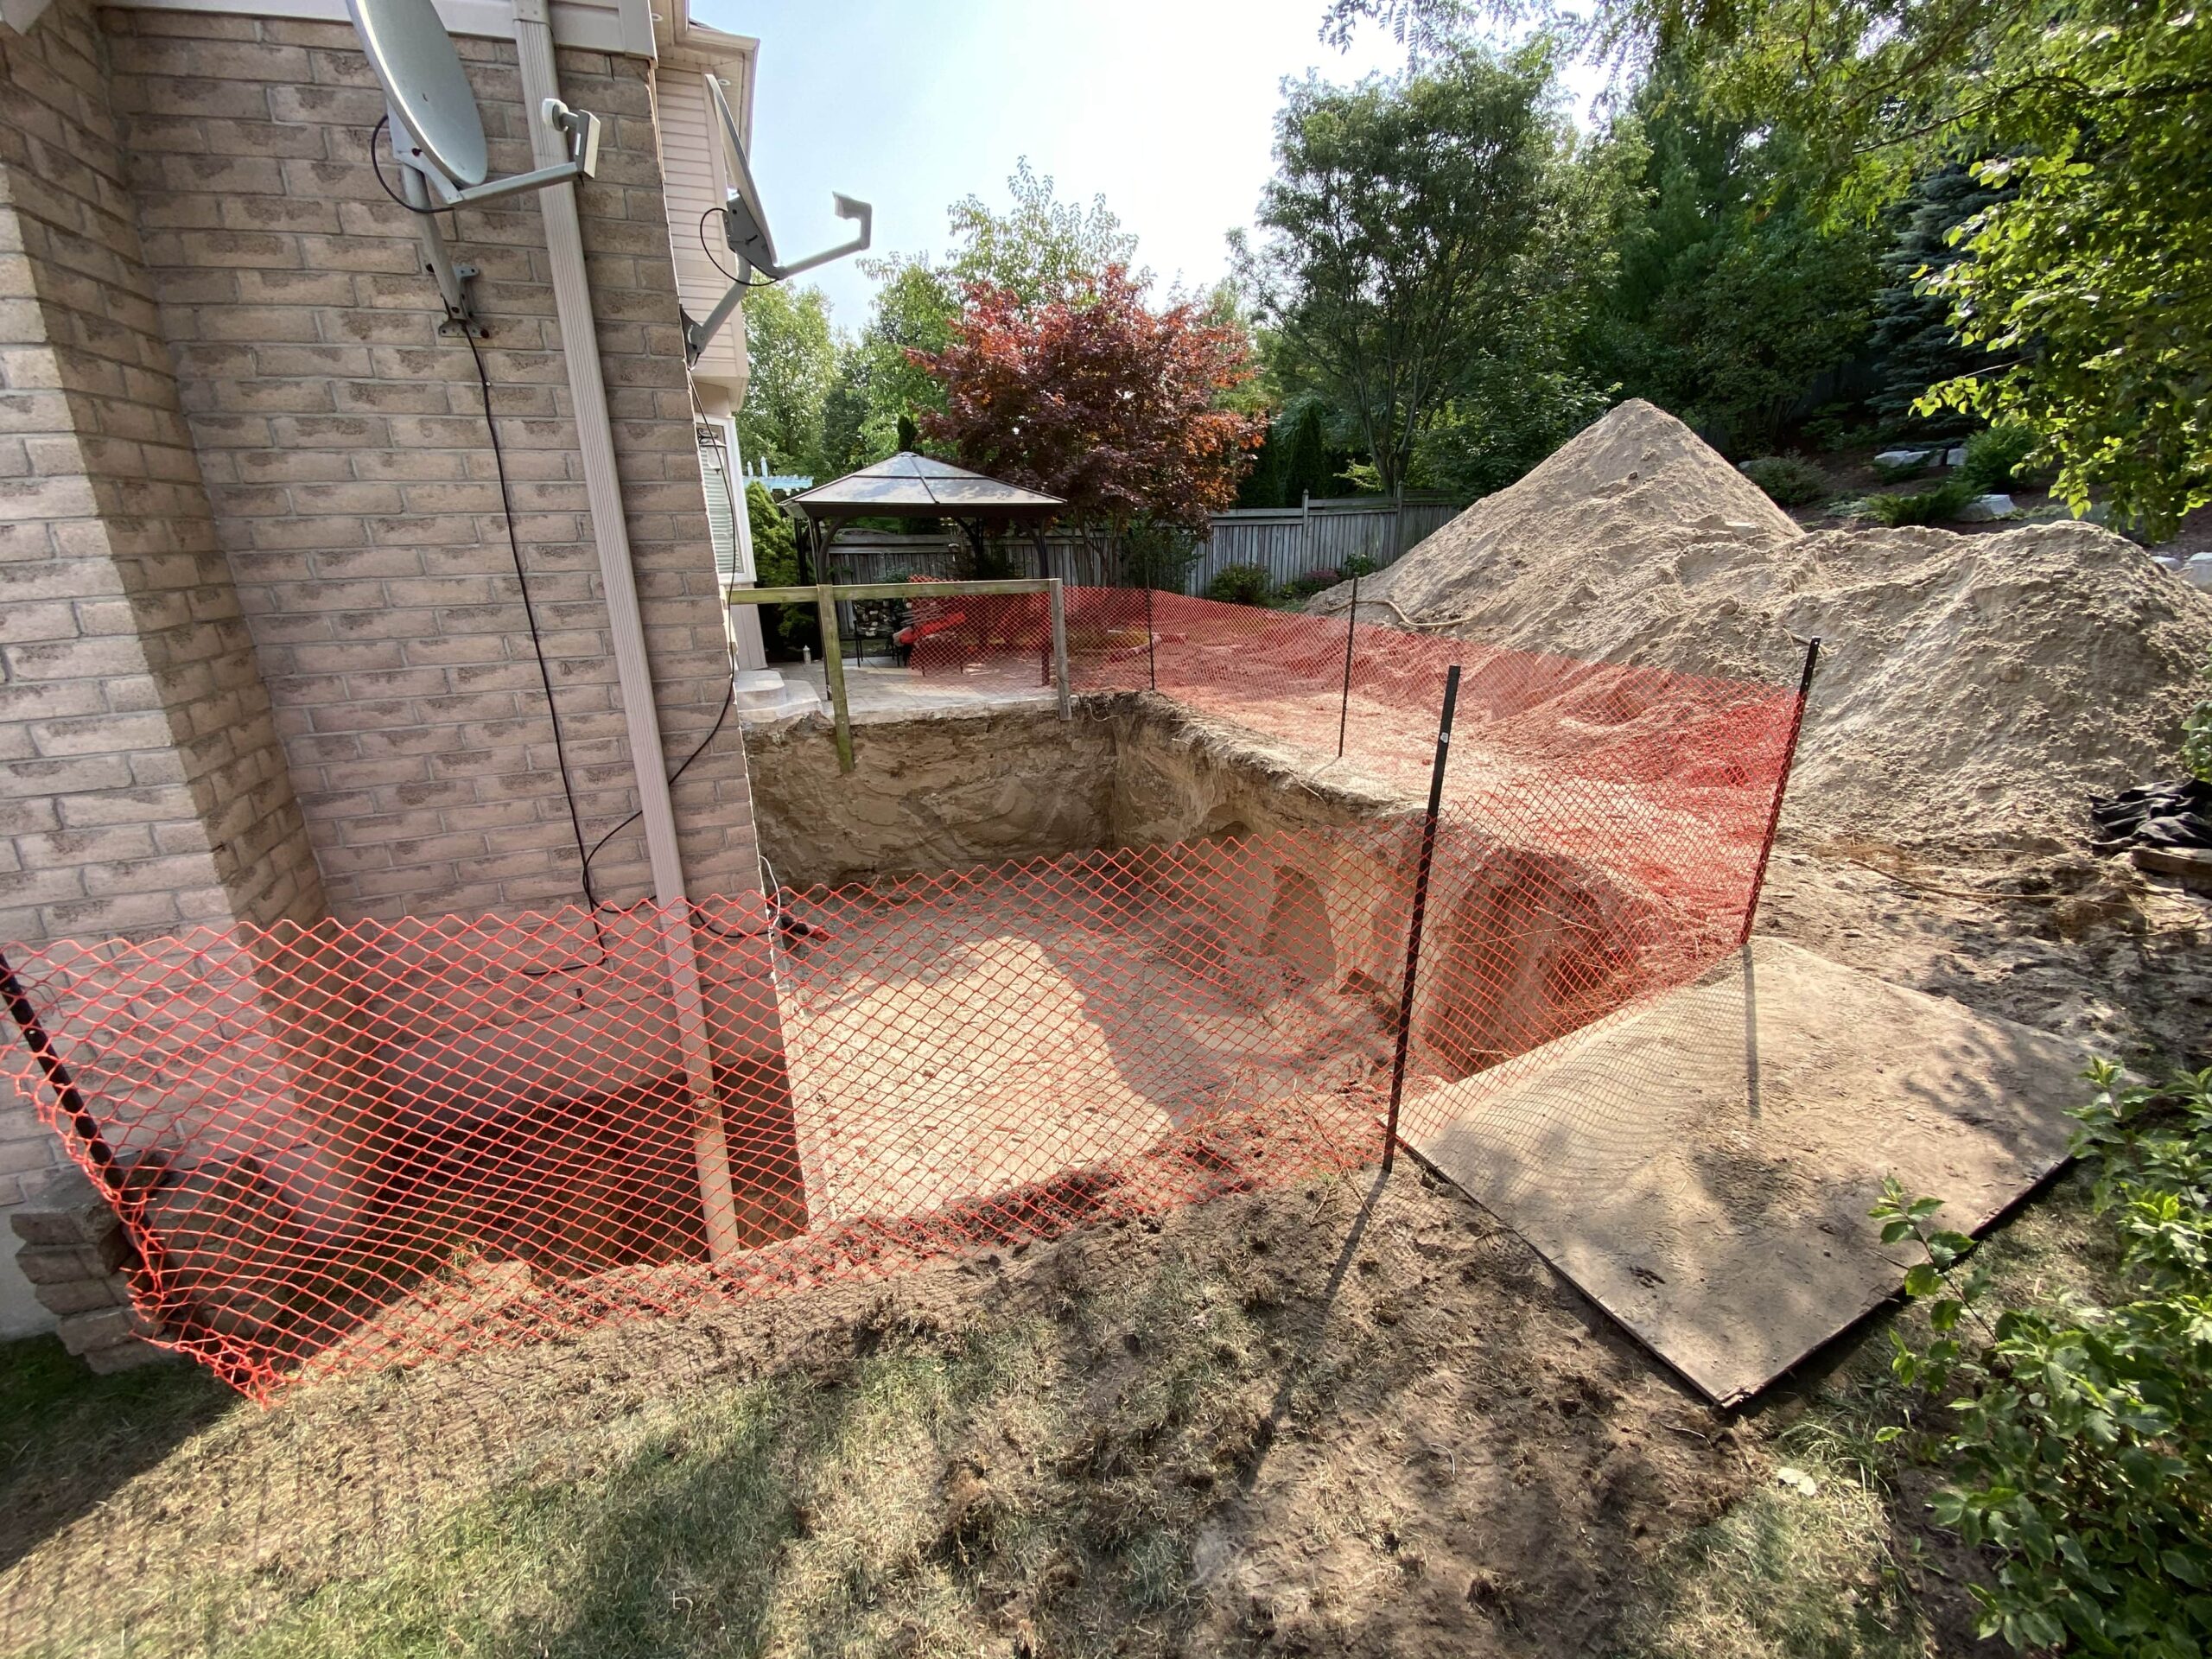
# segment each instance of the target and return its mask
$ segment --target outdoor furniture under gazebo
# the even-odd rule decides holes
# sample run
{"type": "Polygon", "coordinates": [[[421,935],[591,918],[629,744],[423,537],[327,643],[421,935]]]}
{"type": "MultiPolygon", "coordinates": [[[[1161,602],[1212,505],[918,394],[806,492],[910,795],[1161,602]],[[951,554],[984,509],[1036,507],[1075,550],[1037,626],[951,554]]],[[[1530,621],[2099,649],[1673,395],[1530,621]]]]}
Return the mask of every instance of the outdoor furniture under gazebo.
{"type": "Polygon", "coordinates": [[[802,515],[808,525],[813,582],[830,579],[822,563],[838,531],[855,519],[872,518],[944,518],[958,524],[980,558],[986,530],[1028,526],[1037,552],[1040,578],[1053,575],[1042,531],[1067,505],[1061,499],[1012,485],[910,451],[904,452],[787,499],[783,505],[802,515]]]}
{"type": "Polygon", "coordinates": [[[908,451],[785,500],[806,523],[809,566],[804,586],[727,589],[730,604],[814,603],[820,617],[824,671],[841,770],[849,772],[855,766],[842,644],[846,618],[854,601],[903,605],[912,621],[891,633],[906,667],[960,665],[977,629],[993,636],[1012,619],[1033,624],[1020,632],[1035,633],[1042,679],[1057,689],[1061,719],[1071,717],[1065,604],[1060,581],[1053,575],[1041,530],[1066,506],[1058,498],[1014,486],[908,451]],[[987,528],[1030,527],[1040,566],[1039,577],[945,582],[916,576],[902,582],[838,582],[826,569],[826,556],[838,530],[855,520],[871,518],[950,518],[960,525],[980,556],[987,528]],[[978,607],[975,601],[1013,598],[1039,607],[1035,616],[978,607]]]}

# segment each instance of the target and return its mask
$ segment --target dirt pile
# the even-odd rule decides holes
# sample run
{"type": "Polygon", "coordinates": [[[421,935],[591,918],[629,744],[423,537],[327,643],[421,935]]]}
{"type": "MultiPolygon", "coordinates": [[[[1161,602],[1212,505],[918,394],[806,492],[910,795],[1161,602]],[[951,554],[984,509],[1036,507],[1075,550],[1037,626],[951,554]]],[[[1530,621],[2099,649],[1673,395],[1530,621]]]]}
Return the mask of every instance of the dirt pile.
{"type": "MultiPolygon", "coordinates": [[[[1910,844],[2031,848],[2076,843],[2088,834],[2087,797],[2175,771],[2182,716],[2202,692],[2196,673],[2212,650],[2212,600],[2170,575],[2126,539],[2087,524],[2050,524],[1974,537],[1923,527],[1805,532],[1677,419],[1632,399],[1585,431],[1519,483],[1478,503],[1360,590],[1362,620],[1433,628],[1490,643],[1729,676],[1794,679],[1808,637],[1822,639],[1822,656],[1787,815],[1793,828],[1910,844]]],[[[1351,594],[1344,585],[1319,595],[1310,608],[1341,613],[1351,594]]]]}

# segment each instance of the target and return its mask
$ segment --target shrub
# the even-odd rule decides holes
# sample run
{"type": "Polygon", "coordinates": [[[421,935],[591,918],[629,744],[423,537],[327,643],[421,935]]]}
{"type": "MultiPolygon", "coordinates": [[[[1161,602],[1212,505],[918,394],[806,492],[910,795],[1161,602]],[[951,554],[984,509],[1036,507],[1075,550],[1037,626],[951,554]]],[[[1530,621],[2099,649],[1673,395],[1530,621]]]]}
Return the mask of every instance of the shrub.
{"type": "Polygon", "coordinates": [[[1307,599],[1336,585],[1344,578],[1336,568],[1322,567],[1306,571],[1285,584],[1285,593],[1299,601],[1307,599]]]}
{"type": "Polygon", "coordinates": [[[1778,505],[1785,507],[1807,505],[1827,499],[1834,492],[1826,476],[1814,465],[1796,456],[1768,456],[1744,462],[1738,469],[1778,505]]]}
{"type": "Polygon", "coordinates": [[[1364,578],[1376,573],[1381,567],[1376,561],[1364,555],[1354,555],[1343,561],[1338,568],[1338,579],[1345,581],[1364,578]]]}
{"type": "Polygon", "coordinates": [[[1826,405],[1804,424],[1802,430],[1805,439],[1821,451],[1832,453],[1876,443],[1880,440],[1881,431],[1876,423],[1851,419],[1853,410],[1846,404],[1834,404],[1826,405]]]}
{"type": "MultiPolygon", "coordinates": [[[[2193,776],[2208,783],[2212,783],[2212,695],[2201,700],[2184,719],[2183,764],[2193,776]]],[[[2212,663],[2209,663],[2201,674],[2207,681],[2212,681],[2212,663]]]]}
{"type": "Polygon", "coordinates": [[[2203,1195],[2212,1188],[2212,1070],[2177,1078],[2167,1090],[2124,1086],[2118,1066],[2098,1061],[2088,1074],[2097,1092],[2082,1109],[2072,1149],[2095,1177],[2094,1205],[2117,1248],[2123,1300],[2109,1308],[2070,1296],[2048,1306],[1993,1311],[1987,1274],[1958,1269],[1974,1241],[1934,1225],[1939,1199],[1910,1197],[1891,1179],[1874,1211],[1885,1244],[1916,1243],[1926,1258],[1908,1274],[1907,1294],[1926,1301],[1935,1337],[1922,1349],[1894,1334],[1893,1373],[1906,1387],[1922,1389],[1951,1425],[1929,1447],[1959,1478],[1930,1501],[1936,1521],[1994,1556],[1994,1587],[1969,1586],[1982,1606],[1981,1634],[2001,1635],[2014,1647],[2156,1659],[2201,1656],[2212,1634],[2212,1343],[2205,1331],[2212,1303],[2212,1227],[2203,1195]]]}
{"type": "Polygon", "coordinates": [[[1207,599],[1224,602],[1258,606],[1267,604],[1272,586],[1271,575],[1262,565],[1240,563],[1224,567],[1208,582],[1205,595],[1207,599]]]}
{"type": "Polygon", "coordinates": [[[1998,425],[1975,434],[1966,441],[1964,459],[1956,476],[1977,495],[2009,490],[2021,481],[2022,470],[2037,440],[2031,430],[2018,425],[1998,425]]]}
{"type": "Polygon", "coordinates": [[[1187,527],[1144,516],[1128,524],[1123,539],[1123,576],[1128,585],[1179,594],[1184,592],[1190,574],[1203,553],[1203,543],[1187,527]]]}
{"type": "MultiPolygon", "coordinates": [[[[797,585],[800,573],[795,530],[791,519],[760,484],[754,480],[746,486],[745,500],[753,541],[758,586],[770,587],[797,585]]],[[[795,658],[803,648],[820,649],[818,614],[812,606],[762,606],[760,620],[766,640],[795,658]]]]}
{"type": "Polygon", "coordinates": [[[1950,519],[1980,493],[1955,478],[1928,490],[1910,494],[1878,494],[1866,498],[1862,505],[1866,513],[1885,525],[1894,526],[1941,524],[1950,519]]]}

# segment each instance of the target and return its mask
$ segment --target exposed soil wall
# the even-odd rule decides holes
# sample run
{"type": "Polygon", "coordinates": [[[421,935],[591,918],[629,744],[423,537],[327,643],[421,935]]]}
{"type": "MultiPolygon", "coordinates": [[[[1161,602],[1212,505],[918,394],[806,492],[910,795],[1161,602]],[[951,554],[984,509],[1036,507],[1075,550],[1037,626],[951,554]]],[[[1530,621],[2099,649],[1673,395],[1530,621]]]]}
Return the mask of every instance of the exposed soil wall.
{"type": "MultiPolygon", "coordinates": [[[[1395,1022],[1402,974],[1419,804],[1351,771],[1342,771],[1152,696],[1086,699],[1071,723],[1037,709],[868,723],[855,728],[856,771],[841,776],[825,721],[752,734],[751,768],[764,845],[785,885],[840,884],[1112,849],[1160,849],[1136,866],[1161,902],[1195,907],[1219,951],[1288,963],[1300,981],[1369,998],[1395,1022]]],[[[1598,868],[1464,824],[1448,827],[1431,906],[1435,964],[1415,1000],[1416,1071],[1463,1077],[1615,1009],[1670,971],[1662,957],[1681,944],[1650,899],[1598,868]]]]}
{"type": "Polygon", "coordinates": [[[747,731],[748,763],[756,781],[753,805],[762,850],[782,885],[800,887],[1054,855],[1111,844],[1116,727],[1086,706],[1071,723],[1035,708],[926,715],[855,727],[855,771],[841,775],[829,724],[818,717],[790,726],[747,731]]]}
{"type": "Polygon", "coordinates": [[[1071,722],[1039,708],[928,715],[855,727],[855,772],[842,776],[825,718],[747,734],[761,847],[785,885],[810,887],[1219,836],[1342,826],[1385,816],[1414,804],[1370,782],[1317,777],[1308,763],[1232,727],[1194,717],[1166,700],[1141,695],[1082,699],[1071,722]]]}

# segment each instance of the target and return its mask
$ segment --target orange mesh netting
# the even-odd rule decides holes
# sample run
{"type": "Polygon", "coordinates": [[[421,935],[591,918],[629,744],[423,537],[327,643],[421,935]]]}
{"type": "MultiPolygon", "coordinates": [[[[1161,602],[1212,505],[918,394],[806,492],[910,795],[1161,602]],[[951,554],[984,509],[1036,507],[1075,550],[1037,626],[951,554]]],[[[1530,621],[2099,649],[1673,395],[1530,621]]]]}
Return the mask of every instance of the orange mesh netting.
{"type": "MultiPolygon", "coordinates": [[[[1570,660],[1137,590],[1069,589],[1065,608],[1074,690],[1146,691],[1269,741],[1313,777],[1363,780],[1354,821],[811,890],[531,915],[210,929],[150,941],[64,942],[8,953],[51,1049],[14,1065],[76,1158],[116,1201],[141,1255],[133,1286],[145,1324],[260,1398],[293,1377],[424,1358],[859,1275],[1373,1161],[1402,1046],[1405,1140],[1496,1103],[1566,1037],[1698,978],[1745,937],[1801,707],[1796,690],[1570,660]],[[1465,670],[1431,870],[1421,961],[1400,1044],[1412,903],[1443,683],[1451,664],[1465,670]]],[[[1050,605],[1026,596],[917,603],[931,625],[915,670],[1051,682],[1050,605]]]]}

